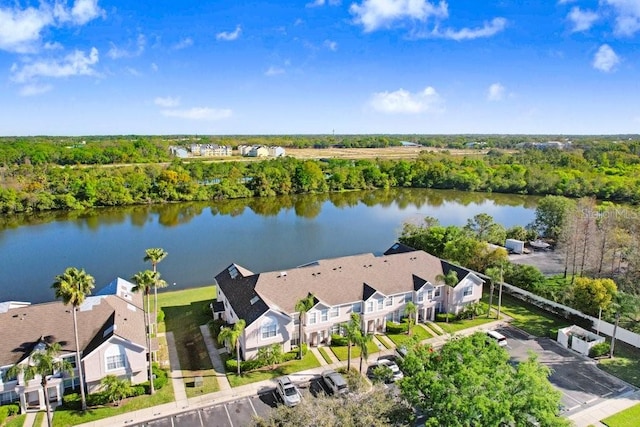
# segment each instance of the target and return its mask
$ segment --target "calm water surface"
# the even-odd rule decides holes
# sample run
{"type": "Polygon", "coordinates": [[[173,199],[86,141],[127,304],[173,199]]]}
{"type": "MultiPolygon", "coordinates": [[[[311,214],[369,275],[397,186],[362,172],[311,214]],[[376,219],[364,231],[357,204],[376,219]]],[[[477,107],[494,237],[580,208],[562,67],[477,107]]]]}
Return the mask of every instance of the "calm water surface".
{"type": "Polygon", "coordinates": [[[89,212],[51,213],[34,216],[1,217],[0,240],[0,300],[48,301],[54,298],[50,287],[56,276],[70,266],[83,268],[96,278],[96,288],[102,287],[118,276],[128,279],[137,272],[151,266],[143,262],[145,248],[162,246],[169,254],[158,268],[171,289],[208,285],[216,274],[234,261],[255,272],[286,269],[318,259],[368,252],[381,253],[395,241],[404,222],[410,221],[418,223],[426,216],[437,217],[443,225],[462,225],[469,218],[479,213],[488,213],[505,226],[526,225],[534,219],[537,197],[472,193],[439,190],[402,189],[240,200],[211,203],[190,203],[94,210],[89,212]]]}

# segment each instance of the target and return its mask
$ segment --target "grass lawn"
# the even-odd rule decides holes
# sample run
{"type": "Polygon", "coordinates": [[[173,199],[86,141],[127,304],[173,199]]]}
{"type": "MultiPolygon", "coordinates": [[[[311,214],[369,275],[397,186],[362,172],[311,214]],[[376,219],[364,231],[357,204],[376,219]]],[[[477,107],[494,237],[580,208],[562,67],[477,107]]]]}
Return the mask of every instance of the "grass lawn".
{"type": "Polygon", "coordinates": [[[638,420],[640,417],[640,403],[634,406],[616,414],[607,418],[602,420],[602,424],[603,423],[610,427],[634,427],[638,425],[638,420]]]}
{"type": "MultiPolygon", "coordinates": [[[[337,358],[341,361],[346,361],[348,357],[348,346],[330,346],[331,349],[334,353],[337,358]]],[[[375,353],[380,351],[376,344],[373,342],[369,342],[367,345],[368,351],[370,356],[375,353]]],[[[356,346],[352,346],[351,351],[351,355],[352,359],[360,357],[360,349],[356,346]]]]}
{"type": "MultiPolygon", "coordinates": [[[[519,300],[503,293],[502,300],[502,312],[513,318],[512,325],[538,337],[551,337],[551,331],[568,326],[570,325],[567,320],[560,318],[537,307],[519,300]]],[[[497,305],[497,300],[495,297],[494,301],[497,305]]]]}
{"type": "Polygon", "coordinates": [[[394,346],[392,344],[388,343],[388,341],[384,339],[379,336],[374,336],[374,339],[381,343],[385,348],[390,349],[394,348],[394,346]]]}
{"type": "MultiPolygon", "coordinates": [[[[397,347],[403,346],[405,344],[409,341],[416,339],[419,341],[434,337],[427,330],[417,324],[412,327],[412,333],[413,334],[409,335],[404,332],[392,334],[387,332],[386,335],[397,347]]],[[[381,342],[384,344],[384,341],[381,342]]]]}
{"type": "Polygon", "coordinates": [[[188,398],[202,394],[219,390],[213,367],[199,327],[211,320],[212,316],[209,305],[215,297],[215,288],[211,286],[170,292],[163,292],[158,295],[158,306],[165,312],[165,330],[173,333],[188,398]],[[204,382],[203,387],[194,388],[195,378],[199,376],[203,377],[204,382]]]}
{"type": "Polygon", "coordinates": [[[267,367],[252,371],[244,372],[239,376],[235,373],[227,373],[227,375],[229,382],[232,387],[236,387],[255,382],[266,380],[293,373],[319,367],[320,363],[312,352],[308,351],[305,355],[302,360],[295,360],[284,363],[272,370],[267,367]]]}
{"type": "Polygon", "coordinates": [[[42,424],[46,417],[46,411],[39,411],[36,415],[33,425],[34,426],[42,426],[42,424]]]}
{"type": "Polygon", "coordinates": [[[174,401],[174,395],[171,380],[162,389],[157,391],[153,396],[145,395],[127,399],[122,401],[119,407],[107,406],[94,408],[90,408],[84,413],[74,409],[65,409],[64,405],[56,409],[54,413],[53,422],[53,427],[68,427],[101,419],[158,405],[174,401]]]}
{"type": "Polygon", "coordinates": [[[331,358],[328,353],[329,351],[327,348],[323,347],[318,347],[318,349],[323,358],[328,364],[332,364],[333,362],[331,358]]]}
{"type": "Polygon", "coordinates": [[[612,359],[603,359],[599,361],[599,367],[603,370],[637,387],[640,387],[640,350],[619,340],[616,340],[615,349],[615,357],[612,359]]]}
{"type": "Polygon", "coordinates": [[[473,327],[492,322],[496,320],[494,317],[488,318],[487,319],[486,315],[481,315],[474,319],[452,320],[448,323],[441,321],[436,322],[438,326],[442,329],[447,333],[453,334],[462,330],[473,327]]]}
{"type": "Polygon", "coordinates": [[[23,427],[24,422],[26,418],[26,414],[22,414],[20,415],[13,416],[4,424],[2,425],[5,427],[23,427]]]}

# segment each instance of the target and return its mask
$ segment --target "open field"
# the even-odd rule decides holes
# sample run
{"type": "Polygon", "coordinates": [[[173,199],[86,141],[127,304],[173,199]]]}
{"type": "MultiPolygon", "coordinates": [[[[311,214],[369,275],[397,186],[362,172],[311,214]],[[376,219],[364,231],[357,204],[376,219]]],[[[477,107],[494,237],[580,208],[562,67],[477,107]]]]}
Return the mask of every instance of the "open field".
{"type": "Polygon", "coordinates": [[[392,159],[413,159],[418,157],[421,152],[439,152],[446,151],[453,155],[482,155],[486,154],[486,150],[469,150],[451,149],[447,150],[438,148],[426,147],[395,147],[377,148],[322,148],[322,149],[308,148],[301,149],[286,147],[286,152],[287,156],[303,159],[335,158],[346,159],[373,159],[377,158],[392,159]]]}

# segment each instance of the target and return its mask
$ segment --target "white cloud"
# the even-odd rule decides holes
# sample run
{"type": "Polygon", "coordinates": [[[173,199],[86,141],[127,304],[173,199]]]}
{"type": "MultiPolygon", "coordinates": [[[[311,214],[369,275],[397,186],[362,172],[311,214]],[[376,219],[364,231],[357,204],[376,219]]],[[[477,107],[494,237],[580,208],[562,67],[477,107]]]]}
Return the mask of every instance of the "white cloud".
{"type": "Polygon", "coordinates": [[[283,74],[285,73],[285,69],[274,66],[270,66],[265,73],[266,76],[274,76],[278,75],[283,74]]]}
{"type": "Polygon", "coordinates": [[[354,22],[363,26],[365,32],[371,32],[383,27],[388,27],[399,21],[410,20],[418,20],[423,22],[431,18],[442,19],[448,17],[448,7],[446,1],[441,1],[437,5],[425,0],[363,0],[360,4],[354,3],[350,6],[349,11],[354,17],[354,22]]]}
{"type": "Polygon", "coordinates": [[[53,6],[50,2],[42,1],[37,8],[31,7],[21,8],[17,6],[18,2],[12,2],[16,5],[12,7],[0,7],[0,50],[21,53],[33,52],[37,50],[41,38],[41,34],[44,29],[50,26],[65,24],[80,26],[104,14],[97,4],[97,0],[76,0],[71,10],[64,3],[56,2],[53,6]]]}
{"type": "Polygon", "coordinates": [[[39,84],[27,84],[21,88],[19,92],[21,96],[34,96],[42,94],[47,92],[51,90],[52,86],[48,84],[41,85],[39,84]]]}
{"type": "Polygon", "coordinates": [[[46,42],[43,46],[44,49],[47,50],[60,50],[64,49],[63,45],[61,43],[57,42],[46,42]]]}
{"type": "Polygon", "coordinates": [[[242,31],[241,26],[237,25],[235,30],[232,32],[227,32],[223,31],[215,35],[217,40],[229,41],[233,41],[237,39],[240,35],[242,31]]]}
{"type": "Polygon", "coordinates": [[[180,109],[164,110],[160,113],[167,117],[173,117],[192,120],[215,121],[230,118],[232,115],[232,109],[216,109],[205,107],[195,107],[188,109],[180,109]]]}
{"type": "Polygon", "coordinates": [[[188,37],[181,40],[177,43],[171,47],[175,50],[179,50],[184,49],[193,45],[193,39],[189,37],[188,37]]]}
{"type": "Polygon", "coordinates": [[[328,3],[328,4],[332,6],[336,6],[341,4],[341,0],[327,0],[329,1],[323,0],[315,0],[311,2],[306,4],[305,7],[310,8],[323,6],[328,3]]]}
{"type": "Polygon", "coordinates": [[[114,43],[110,43],[111,47],[107,54],[111,59],[116,59],[138,57],[144,52],[146,44],[146,38],[143,34],[139,34],[137,38],[135,43],[135,47],[131,46],[128,48],[121,48],[117,47],[114,43]]]}
{"type": "Polygon", "coordinates": [[[632,36],[640,30],[640,1],[636,0],[604,0],[604,2],[612,7],[616,14],[616,18],[615,33],[620,36],[632,36]]]}
{"type": "Polygon", "coordinates": [[[161,107],[165,108],[169,108],[176,107],[180,105],[180,98],[167,96],[168,97],[156,97],[154,100],[154,104],[161,107]]]}
{"type": "Polygon", "coordinates": [[[432,33],[432,36],[450,39],[458,41],[490,37],[502,31],[506,26],[507,20],[498,16],[489,22],[485,22],[483,26],[479,28],[470,29],[468,28],[463,28],[459,30],[447,29],[443,32],[436,30],[432,33]]]}
{"type": "Polygon", "coordinates": [[[504,97],[505,92],[505,88],[502,84],[498,83],[494,83],[489,86],[487,93],[487,99],[490,101],[501,101],[504,97]]]}
{"type": "Polygon", "coordinates": [[[336,51],[338,47],[338,46],[337,42],[330,40],[326,40],[323,42],[323,46],[332,51],[336,51]]]}
{"type": "Polygon", "coordinates": [[[607,44],[603,44],[596,53],[592,64],[595,69],[605,72],[609,72],[613,70],[619,63],[620,59],[613,49],[607,44]]]}
{"type": "Polygon", "coordinates": [[[93,75],[98,75],[93,66],[99,62],[99,52],[94,46],[88,55],[79,49],[59,60],[41,60],[28,63],[21,68],[14,64],[11,69],[12,73],[12,80],[18,83],[27,83],[40,77],[59,78],[82,75],[86,76],[93,75]]]}
{"type": "Polygon", "coordinates": [[[599,16],[598,14],[592,11],[588,10],[582,10],[578,7],[573,7],[569,13],[567,17],[571,21],[573,25],[572,32],[580,32],[589,30],[595,22],[598,20],[599,16]]]}
{"type": "Polygon", "coordinates": [[[383,113],[396,114],[417,114],[425,112],[436,112],[440,111],[441,98],[433,87],[428,86],[422,92],[412,93],[403,89],[392,92],[379,92],[372,95],[369,105],[375,110],[383,113]]]}
{"type": "Polygon", "coordinates": [[[150,68],[151,66],[152,71],[157,72],[159,68],[157,64],[155,63],[151,63],[150,68]]]}

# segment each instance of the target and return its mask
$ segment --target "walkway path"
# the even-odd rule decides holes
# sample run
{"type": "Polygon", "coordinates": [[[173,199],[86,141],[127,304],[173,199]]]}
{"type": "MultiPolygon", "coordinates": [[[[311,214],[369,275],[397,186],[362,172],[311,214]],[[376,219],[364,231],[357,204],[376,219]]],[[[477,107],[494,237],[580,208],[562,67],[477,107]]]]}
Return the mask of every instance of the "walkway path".
{"type": "Polygon", "coordinates": [[[200,328],[205,344],[207,348],[212,365],[214,369],[220,390],[230,390],[231,387],[225,372],[225,368],[219,352],[215,345],[209,329],[208,325],[201,325],[200,328]]]}
{"type": "Polygon", "coordinates": [[[321,366],[327,366],[328,364],[327,362],[322,355],[319,350],[318,347],[310,347],[309,349],[314,355],[319,362],[321,366]]]}
{"type": "Polygon", "coordinates": [[[185,402],[187,399],[183,377],[174,339],[172,332],[166,332],[166,337],[168,349],[170,366],[170,375],[172,383],[176,402],[185,402]]]}
{"type": "Polygon", "coordinates": [[[23,425],[23,427],[32,427],[34,423],[36,416],[37,412],[27,412],[26,415],[23,425]]]}
{"type": "Polygon", "coordinates": [[[430,321],[427,321],[425,325],[427,328],[432,330],[437,333],[433,335],[444,335],[446,334],[444,330],[438,325],[434,322],[430,321]]]}
{"type": "Polygon", "coordinates": [[[576,427],[586,427],[591,425],[596,426],[605,426],[601,423],[599,421],[637,404],[640,404],[640,391],[635,391],[608,399],[598,404],[581,411],[568,417],[570,419],[574,422],[576,427]]]}

